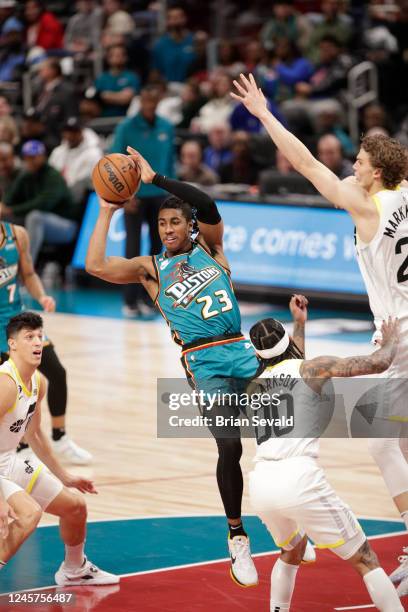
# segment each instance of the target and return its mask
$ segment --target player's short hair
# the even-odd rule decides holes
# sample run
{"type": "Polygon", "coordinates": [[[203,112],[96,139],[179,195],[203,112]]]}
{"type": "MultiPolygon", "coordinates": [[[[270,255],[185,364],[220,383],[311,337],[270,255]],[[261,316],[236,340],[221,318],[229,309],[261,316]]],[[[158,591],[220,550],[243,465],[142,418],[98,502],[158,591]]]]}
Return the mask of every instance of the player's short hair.
{"type": "Polygon", "coordinates": [[[361,148],[368,153],[372,166],[381,170],[381,176],[384,186],[388,189],[395,189],[408,174],[408,149],[397,140],[381,134],[374,134],[376,135],[362,137],[361,148]]]}
{"type": "Polygon", "coordinates": [[[192,221],[193,217],[192,208],[188,203],[179,198],[175,196],[170,196],[164,200],[160,207],[159,211],[166,209],[175,209],[180,210],[187,221],[188,222],[192,221]]]}
{"type": "MultiPolygon", "coordinates": [[[[287,333],[280,322],[272,318],[269,318],[259,321],[250,328],[250,338],[255,350],[258,354],[267,352],[272,350],[283,340],[287,333]]],[[[261,356],[266,365],[274,365],[286,359],[301,359],[305,357],[291,338],[282,353],[270,358],[265,358],[261,356]]]]}
{"type": "Polygon", "coordinates": [[[27,311],[19,314],[11,318],[8,323],[6,327],[6,331],[7,339],[14,337],[23,329],[35,330],[43,327],[43,320],[41,316],[35,313],[27,311]]]}

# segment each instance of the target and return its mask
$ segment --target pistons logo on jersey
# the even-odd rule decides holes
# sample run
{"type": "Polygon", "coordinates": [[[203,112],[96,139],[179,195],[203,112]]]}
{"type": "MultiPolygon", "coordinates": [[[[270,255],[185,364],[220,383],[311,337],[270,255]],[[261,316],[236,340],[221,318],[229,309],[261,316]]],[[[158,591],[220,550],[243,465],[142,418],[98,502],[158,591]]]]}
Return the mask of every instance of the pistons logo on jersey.
{"type": "Polygon", "coordinates": [[[198,270],[185,261],[177,263],[175,270],[170,273],[169,277],[175,281],[165,290],[165,295],[174,300],[173,307],[176,308],[180,306],[184,308],[188,306],[199,293],[221,275],[220,270],[215,266],[209,266],[202,269],[198,270]]]}

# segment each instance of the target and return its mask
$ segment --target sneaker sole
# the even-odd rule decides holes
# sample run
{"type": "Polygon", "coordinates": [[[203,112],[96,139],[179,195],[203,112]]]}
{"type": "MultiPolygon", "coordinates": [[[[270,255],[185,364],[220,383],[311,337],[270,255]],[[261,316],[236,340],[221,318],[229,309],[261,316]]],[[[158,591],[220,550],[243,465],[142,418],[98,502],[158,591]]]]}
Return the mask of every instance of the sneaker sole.
{"type": "Polygon", "coordinates": [[[100,586],[116,584],[120,583],[120,577],[113,577],[110,579],[101,579],[101,581],[91,580],[78,579],[68,580],[64,578],[60,579],[55,576],[55,581],[58,586],[68,587],[73,586],[100,586]]]}
{"type": "Polygon", "coordinates": [[[256,587],[259,583],[259,581],[255,582],[257,583],[245,584],[241,583],[235,576],[233,573],[232,568],[230,568],[230,575],[233,581],[234,582],[239,586],[242,588],[247,588],[256,587]]]}

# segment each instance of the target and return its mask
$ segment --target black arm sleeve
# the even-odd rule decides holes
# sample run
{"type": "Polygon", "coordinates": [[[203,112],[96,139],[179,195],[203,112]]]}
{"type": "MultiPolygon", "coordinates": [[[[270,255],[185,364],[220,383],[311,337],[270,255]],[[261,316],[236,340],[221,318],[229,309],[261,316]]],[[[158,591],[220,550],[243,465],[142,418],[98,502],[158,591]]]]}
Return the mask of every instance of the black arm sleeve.
{"type": "Polygon", "coordinates": [[[197,210],[197,220],[210,225],[216,225],[221,221],[221,217],[217,208],[216,204],[212,198],[202,191],[185,182],[171,179],[156,173],[153,179],[153,184],[165,190],[189,204],[197,210]]]}

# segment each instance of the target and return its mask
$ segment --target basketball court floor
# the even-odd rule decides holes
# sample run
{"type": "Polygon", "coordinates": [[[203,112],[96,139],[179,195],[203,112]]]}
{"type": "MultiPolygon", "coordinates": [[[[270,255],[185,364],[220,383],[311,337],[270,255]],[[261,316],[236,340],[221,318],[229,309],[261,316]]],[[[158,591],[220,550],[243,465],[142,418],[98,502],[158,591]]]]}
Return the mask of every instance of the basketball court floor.
{"type": "MultiPolygon", "coordinates": [[[[69,376],[69,434],[94,455],[93,465],[70,470],[93,478],[100,494],[87,497],[90,520],[86,548],[89,558],[104,569],[123,575],[120,585],[93,588],[79,587],[69,589],[76,601],[63,605],[55,601],[31,606],[35,610],[48,612],[66,609],[71,611],[176,612],[204,611],[224,612],[268,610],[270,570],[278,551],[263,525],[252,513],[245,486],[243,510],[260,579],[258,587],[245,589],[239,587],[230,580],[227,560],[226,529],[215,478],[216,449],[212,438],[157,438],[156,378],[184,377],[178,348],[171,341],[167,326],[159,317],[129,322],[120,316],[120,292],[76,291],[58,295],[59,314],[45,316],[47,333],[54,343],[69,376]]],[[[367,452],[367,442],[363,439],[323,439],[321,443],[321,463],[334,487],[361,519],[361,523],[386,570],[392,570],[407,538],[378,470],[367,452]]],[[[39,528],[0,575],[0,610],[27,610],[28,604],[16,604],[8,594],[26,591],[51,595],[65,591],[53,588],[53,576],[62,559],[63,551],[54,517],[44,517],[39,528]]],[[[292,609],[297,612],[370,609],[368,596],[358,576],[330,552],[318,550],[316,564],[300,568],[292,609]]],[[[311,307],[307,333],[307,355],[349,355],[370,352],[371,325],[368,315],[317,310],[311,307]]],[[[273,316],[287,322],[291,317],[285,308],[242,303],[244,333],[257,319],[273,316]]],[[[243,470],[246,483],[254,452],[254,441],[248,438],[244,443],[243,470]]],[[[49,428],[49,417],[44,409],[43,425],[49,428]]]]}

